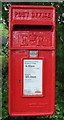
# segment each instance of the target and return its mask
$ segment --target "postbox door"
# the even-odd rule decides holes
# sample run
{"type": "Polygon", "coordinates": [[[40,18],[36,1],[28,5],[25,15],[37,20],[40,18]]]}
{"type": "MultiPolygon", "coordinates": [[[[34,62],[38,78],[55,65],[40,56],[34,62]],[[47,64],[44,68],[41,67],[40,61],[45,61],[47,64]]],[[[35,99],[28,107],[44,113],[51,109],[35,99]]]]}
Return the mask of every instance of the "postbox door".
{"type": "MultiPolygon", "coordinates": [[[[10,82],[11,92],[10,90],[10,95],[11,99],[10,102],[10,106],[9,108],[11,112],[12,110],[12,114],[16,114],[15,113],[18,112],[17,114],[20,115],[21,113],[25,115],[26,115],[26,112],[28,112],[27,116],[29,114],[37,115],[37,114],[41,115],[40,114],[44,115],[44,112],[46,112],[46,114],[52,114],[54,111],[54,85],[55,69],[55,51],[38,51],[38,57],[34,57],[34,59],[28,55],[31,53],[27,50],[13,50],[11,51],[10,52],[10,59],[11,61],[10,60],[11,64],[10,75],[10,79],[13,79],[10,82]],[[37,87],[38,89],[40,84],[41,88],[41,93],[40,95],[37,91],[36,93],[38,94],[31,95],[33,94],[29,94],[31,93],[24,95],[24,85],[25,80],[24,79],[25,69],[24,62],[27,60],[29,60],[28,63],[31,59],[31,61],[36,60],[37,60],[39,65],[41,66],[37,68],[40,70],[41,70],[42,74],[38,72],[39,73],[35,72],[34,76],[38,76],[36,75],[39,74],[40,83],[35,77],[34,80],[36,80],[37,87]],[[39,63],[39,60],[41,60],[41,63],[39,63]]],[[[29,80],[27,84],[30,89],[29,85],[30,85],[29,82],[29,80]]],[[[33,81],[34,83],[32,85],[34,85],[36,83],[33,81]]],[[[29,70],[28,73],[30,73],[29,70]]],[[[33,90],[33,87],[31,86],[32,88],[33,90]]],[[[32,69],[34,70],[33,67],[32,69]]],[[[36,70],[36,67],[35,68],[36,70]]]]}

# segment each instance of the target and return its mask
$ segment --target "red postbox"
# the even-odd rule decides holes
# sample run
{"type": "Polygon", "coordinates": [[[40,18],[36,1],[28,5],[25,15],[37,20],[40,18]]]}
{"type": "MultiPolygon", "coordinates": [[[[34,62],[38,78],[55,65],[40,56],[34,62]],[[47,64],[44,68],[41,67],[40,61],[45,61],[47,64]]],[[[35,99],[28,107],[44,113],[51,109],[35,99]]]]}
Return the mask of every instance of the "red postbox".
{"type": "Polygon", "coordinates": [[[9,10],[9,76],[9,98],[9,114],[12,116],[36,116],[47,115],[51,115],[54,113],[55,95],[55,50],[56,42],[55,21],[55,8],[51,6],[38,6],[12,5],[9,10]]]}

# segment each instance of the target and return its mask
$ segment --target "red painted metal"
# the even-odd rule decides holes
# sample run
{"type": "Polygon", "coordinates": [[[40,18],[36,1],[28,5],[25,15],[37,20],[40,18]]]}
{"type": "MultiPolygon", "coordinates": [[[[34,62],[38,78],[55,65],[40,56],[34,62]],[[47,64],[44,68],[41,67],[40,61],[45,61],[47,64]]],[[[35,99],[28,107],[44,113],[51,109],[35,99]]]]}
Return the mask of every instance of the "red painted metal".
{"type": "Polygon", "coordinates": [[[56,33],[55,29],[56,27],[55,12],[55,8],[51,6],[34,6],[16,5],[12,5],[9,10],[9,60],[8,58],[9,64],[9,72],[8,77],[9,75],[8,89],[9,93],[8,102],[9,114],[12,116],[36,116],[47,115],[51,115],[54,113],[55,95],[55,58],[56,40],[56,33]],[[24,72],[24,61],[25,59],[42,60],[43,62],[42,70],[43,68],[42,75],[42,95],[23,95],[24,84],[24,80],[23,76],[24,72]],[[31,57],[30,55],[30,51],[32,50],[36,50],[36,57],[31,57]]]}

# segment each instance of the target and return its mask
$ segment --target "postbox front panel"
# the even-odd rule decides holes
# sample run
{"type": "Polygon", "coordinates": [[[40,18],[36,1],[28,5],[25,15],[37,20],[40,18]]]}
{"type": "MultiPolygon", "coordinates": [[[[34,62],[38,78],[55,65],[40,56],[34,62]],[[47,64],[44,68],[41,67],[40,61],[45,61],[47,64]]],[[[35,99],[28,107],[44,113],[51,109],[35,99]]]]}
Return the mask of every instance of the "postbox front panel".
{"type": "Polygon", "coordinates": [[[54,113],[55,95],[55,8],[50,6],[51,7],[43,6],[45,7],[41,6],[14,6],[14,5],[10,7],[9,14],[9,85],[8,83],[9,91],[9,114],[12,116],[36,116],[47,115],[51,115],[54,113]]]}

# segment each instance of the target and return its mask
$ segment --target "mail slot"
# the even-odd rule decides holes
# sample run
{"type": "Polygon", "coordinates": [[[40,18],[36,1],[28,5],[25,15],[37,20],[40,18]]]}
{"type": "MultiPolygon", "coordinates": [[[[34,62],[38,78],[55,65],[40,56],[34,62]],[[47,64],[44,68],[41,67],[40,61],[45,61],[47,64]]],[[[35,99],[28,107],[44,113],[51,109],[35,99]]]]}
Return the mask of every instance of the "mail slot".
{"type": "Polygon", "coordinates": [[[51,6],[34,6],[16,5],[12,5],[9,9],[9,53],[9,60],[8,58],[9,64],[9,70],[8,75],[9,79],[8,86],[8,104],[9,114],[12,116],[35,116],[50,115],[54,114],[55,96],[55,59],[56,39],[56,33],[55,28],[56,30],[55,19],[55,8],[51,6]]]}

